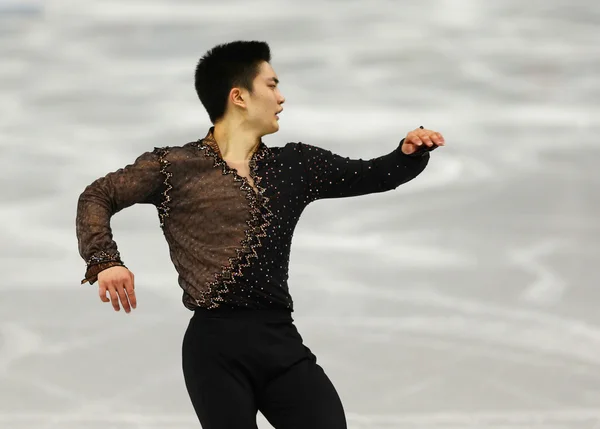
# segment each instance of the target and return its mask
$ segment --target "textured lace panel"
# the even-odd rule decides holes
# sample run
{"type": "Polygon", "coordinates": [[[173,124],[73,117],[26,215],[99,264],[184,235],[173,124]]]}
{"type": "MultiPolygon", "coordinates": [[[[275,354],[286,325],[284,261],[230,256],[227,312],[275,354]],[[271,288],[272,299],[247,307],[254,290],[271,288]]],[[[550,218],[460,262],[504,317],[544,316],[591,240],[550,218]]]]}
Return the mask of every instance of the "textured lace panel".
{"type": "Polygon", "coordinates": [[[110,223],[113,215],[125,208],[138,203],[145,204],[156,204],[160,195],[162,180],[158,158],[154,153],[146,152],[138,157],[133,163],[97,179],[87,186],[79,197],[77,205],[76,224],[76,230],[79,254],[86,263],[88,269],[92,265],[115,261],[121,262],[120,256],[117,245],[114,240],[110,223]]]}
{"type": "Polygon", "coordinates": [[[168,218],[170,209],[169,204],[171,201],[170,192],[172,188],[171,179],[173,175],[168,169],[171,164],[166,158],[169,151],[168,146],[163,148],[155,148],[153,153],[157,155],[160,166],[160,172],[164,177],[164,190],[162,193],[162,200],[157,207],[160,223],[160,227],[164,229],[165,219],[168,218]]]}
{"type": "Polygon", "coordinates": [[[271,211],[267,208],[268,198],[263,196],[265,189],[260,186],[261,178],[257,173],[257,160],[263,159],[268,153],[268,148],[261,142],[258,149],[252,157],[249,164],[251,176],[259,193],[254,190],[246,178],[239,176],[234,169],[230,168],[221,155],[211,130],[206,138],[195,143],[197,148],[212,159],[213,166],[220,169],[222,175],[231,175],[234,181],[238,183],[240,188],[244,192],[249,204],[250,218],[247,222],[247,227],[244,232],[244,237],[236,250],[236,256],[228,259],[229,264],[222,267],[221,272],[215,274],[214,279],[208,286],[208,290],[202,293],[196,304],[203,305],[210,301],[208,308],[216,308],[224,300],[223,296],[230,292],[230,286],[234,285],[237,277],[241,277],[243,268],[249,266],[252,258],[258,258],[256,249],[261,246],[261,238],[266,237],[266,229],[269,225],[269,219],[272,215],[271,211]]]}
{"type": "Polygon", "coordinates": [[[183,294],[182,295],[182,302],[185,308],[186,308],[193,311],[194,309],[198,307],[198,300],[191,296],[189,292],[184,290],[183,294]]]}

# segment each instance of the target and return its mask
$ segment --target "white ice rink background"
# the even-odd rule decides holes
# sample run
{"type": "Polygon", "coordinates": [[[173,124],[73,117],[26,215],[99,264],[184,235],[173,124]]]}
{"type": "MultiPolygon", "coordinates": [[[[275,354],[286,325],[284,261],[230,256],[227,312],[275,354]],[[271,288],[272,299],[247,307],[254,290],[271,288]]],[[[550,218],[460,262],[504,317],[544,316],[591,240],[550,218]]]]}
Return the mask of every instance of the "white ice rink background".
{"type": "MultiPolygon", "coordinates": [[[[315,203],[307,209],[297,229],[291,254],[290,285],[296,307],[295,320],[304,338],[334,382],[345,405],[350,429],[438,428],[443,429],[600,428],[600,222],[600,103],[600,3],[591,0],[499,1],[472,0],[204,1],[4,0],[0,2],[0,156],[2,187],[0,210],[0,429],[199,428],[185,390],[180,362],[181,340],[190,314],[180,303],[181,295],[154,208],[135,206],[115,215],[112,225],[123,258],[135,274],[139,306],[132,314],[118,313],[99,301],[95,286],[79,286],[85,266],[78,254],[74,224],[77,197],[90,181],[127,164],[153,146],[179,145],[203,136],[210,124],[193,90],[193,69],[199,56],[215,44],[238,39],[268,40],[286,101],[280,132],[264,139],[271,146],[297,140],[324,147],[346,156],[368,158],[390,152],[406,132],[421,125],[444,133],[448,146],[433,153],[429,168],[415,181],[386,194],[315,203]]],[[[260,428],[270,427],[259,415],[260,428]]]]}

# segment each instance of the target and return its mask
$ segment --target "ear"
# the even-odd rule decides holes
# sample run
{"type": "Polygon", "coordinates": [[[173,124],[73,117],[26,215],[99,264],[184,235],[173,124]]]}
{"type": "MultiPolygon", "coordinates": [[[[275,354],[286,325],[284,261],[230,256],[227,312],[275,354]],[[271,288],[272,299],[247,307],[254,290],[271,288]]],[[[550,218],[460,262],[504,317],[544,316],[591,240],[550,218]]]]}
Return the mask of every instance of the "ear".
{"type": "Polygon", "coordinates": [[[238,88],[233,88],[230,92],[229,97],[233,105],[243,108],[246,108],[246,104],[245,99],[246,95],[242,89],[238,88]]]}

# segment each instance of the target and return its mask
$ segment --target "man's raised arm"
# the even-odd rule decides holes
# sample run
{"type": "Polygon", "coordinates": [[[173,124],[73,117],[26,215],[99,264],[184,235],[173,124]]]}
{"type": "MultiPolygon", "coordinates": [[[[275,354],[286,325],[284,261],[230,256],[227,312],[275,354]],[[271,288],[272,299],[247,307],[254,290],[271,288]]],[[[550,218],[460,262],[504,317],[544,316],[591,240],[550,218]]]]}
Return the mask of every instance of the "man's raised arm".
{"type": "Polygon", "coordinates": [[[349,197],[389,191],[417,177],[427,167],[430,157],[429,152],[437,147],[446,144],[440,133],[420,128],[410,132],[406,136],[394,150],[387,154],[379,157],[367,160],[343,157],[321,148],[301,143],[298,145],[306,173],[308,200],[313,201],[320,199],[349,197]]]}

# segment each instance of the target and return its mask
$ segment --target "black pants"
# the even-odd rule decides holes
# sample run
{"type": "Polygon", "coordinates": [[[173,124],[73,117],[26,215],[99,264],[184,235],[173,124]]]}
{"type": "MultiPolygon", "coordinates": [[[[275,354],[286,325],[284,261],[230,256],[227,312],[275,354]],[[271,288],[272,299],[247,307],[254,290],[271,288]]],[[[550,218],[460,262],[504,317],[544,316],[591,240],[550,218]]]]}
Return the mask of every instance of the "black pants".
{"type": "Polygon", "coordinates": [[[318,364],[314,355],[304,344],[289,312],[238,310],[196,310],[191,319],[183,340],[182,359],[185,382],[192,403],[203,429],[256,429],[257,410],[261,412],[275,429],[346,429],[346,422],[341,401],[332,383],[318,364]]]}

